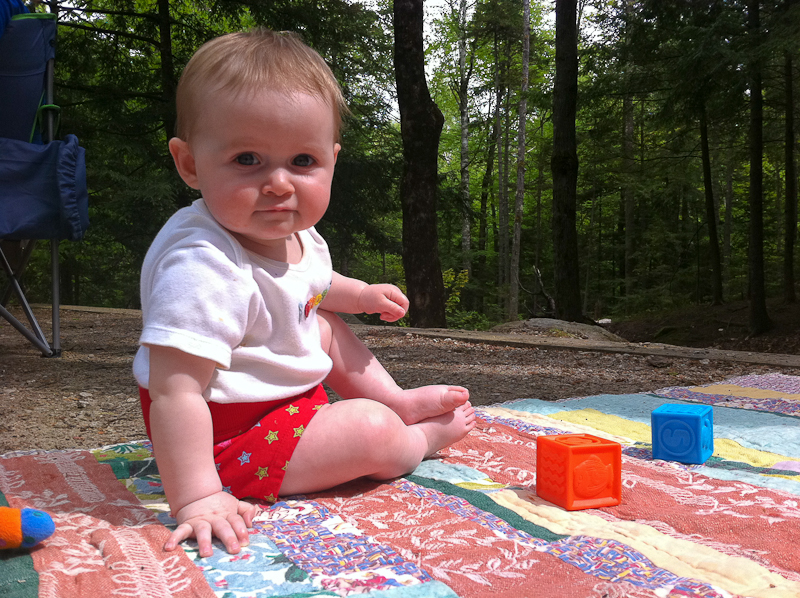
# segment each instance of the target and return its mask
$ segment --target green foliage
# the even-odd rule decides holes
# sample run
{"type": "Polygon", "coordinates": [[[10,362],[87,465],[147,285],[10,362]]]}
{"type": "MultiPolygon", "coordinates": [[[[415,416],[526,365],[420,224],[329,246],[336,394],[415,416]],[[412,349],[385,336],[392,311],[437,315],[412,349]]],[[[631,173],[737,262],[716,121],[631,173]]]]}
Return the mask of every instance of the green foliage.
{"type": "Polygon", "coordinates": [[[493,321],[485,314],[475,311],[467,311],[459,309],[454,309],[447,312],[447,322],[449,328],[469,330],[488,330],[498,323],[493,321]]]}
{"type": "Polygon", "coordinates": [[[462,270],[456,274],[453,269],[448,269],[443,272],[443,280],[447,295],[446,306],[446,310],[453,310],[457,308],[460,303],[461,297],[461,293],[469,279],[468,271],[462,270]]]}
{"type": "MultiPolygon", "coordinates": [[[[279,30],[296,30],[327,59],[341,83],[355,118],[346,124],[329,213],[321,226],[339,263],[346,263],[362,250],[399,252],[398,226],[391,235],[382,221],[397,218],[398,206],[396,188],[400,165],[399,137],[391,118],[391,68],[383,58],[392,48],[381,15],[356,4],[340,0],[249,3],[228,0],[168,2],[115,0],[58,3],[59,23],[56,69],[57,101],[62,107],[62,133],[75,133],[87,151],[87,177],[90,189],[90,228],[81,244],[64,243],[61,249],[64,263],[62,282],[64,302],[137,308],[139,268],[150,243],[169,216],[198,196],[177,177],[166,145],[175,130],[174,93],[180,71],[199,45],[223,33],[260,25],[279,30]]],[[[26,281],[34,300],[49,301],[48,250],[38,248],[26,281]]]]}
{"type": "Polygon", "coordinates": [[[456,272],[451,268],[443,271],[443,280],[447,294],[446,305],[446,311],[448,327],[457,329],[486,330],[493,325],[486,315],[476,311],[464,310],[461,305],[462,293],[469,281],[469,273],[465,270],[456,272]]]}
{"type": "MultiPolygon", "coordinates": [[[[717,201],[725,296],[733,300],[747,296],[748,284],[747,64],[756,51],[765,71],[765,260],[767,293],[779,293],[782,282],[785,176],[783,160],[783,52],[795,52],[795,88],[800,78],[797,31],[800,9],[783,2],[763,2],[764,42],[755,50],[746,43],[742,4],[737,1],[667,2],[583,2],[577,129],[580,164],[576,212],[584,311],[593,318],[677,307],[711,298],[709,239],[704,204],[699,128],[701,110],[708,116],[713,191],[717,201]],[[627,96],[633,105],[633,166],[623,165],[623,100],[627,96]],[[625,231],[620,189],[631,188],[637,205],[632,230],[625,231]],[[625,272],[626,232],[633,237],[632,271],[625,272]]],[[[389,282],[403,286],[402,219],[397,187],[403,165],[394,94],[390,2],[383,0],[370,6],[345,0],[277,0],[273,2],[82,0],[59,3],[57,102],[62,105],[62,133],[75,133],[87,151],[91,225],[84,242],[61,244],[64,301],[123,307],[138,306],[138,269],[151,240],[170,214],[196,197],[176,175],[166,148],[175,120],[172,96],[181,69],[199,44],[219,34],[256,25],[297,31],[327,59],[341,82],[353,114],[344,131],[329,211],[318,227],[328,241],[336,269],[371,282],[389,282]],[[169,6],[169,21],[158,9],[169,6]]],[[[438,232],[450,327],[484,328],[505,319],[508,284],[502,265],[502,230],[500,190],[513,194],[521,61],[521,0],[479,0],[469,3],[465,20],[458,14],[459,2],[452,0],[428,12],[428,77],[431,93],[445,117],[439,160],[438,232]],[[458,40],[465,41],[468,75],[468,149],[469,199],[462,197],[458,40]],[[463,245],[464,217],[468,218],[469,250],[463,245]]],[[[525,203],[519,277],[523,317],[547,315],[554,277],[551,224],[551,87],[554,73],[552,3],[533,3],[525,161],[525,203]]],[[[35,299],[48,300],[49,251],[44,244],[36,250],[26,283],[35,299]]]]}

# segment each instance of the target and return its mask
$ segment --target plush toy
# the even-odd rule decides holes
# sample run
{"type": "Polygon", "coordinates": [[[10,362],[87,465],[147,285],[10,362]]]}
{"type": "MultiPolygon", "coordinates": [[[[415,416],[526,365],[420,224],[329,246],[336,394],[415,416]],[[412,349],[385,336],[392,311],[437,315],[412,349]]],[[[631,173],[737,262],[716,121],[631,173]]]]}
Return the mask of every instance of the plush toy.
{"type": "Polygon", "coordinates": [[[54,533],[55,526],[51,516],[44,512],[39,510],[28,508],[19,509],[7,507],[0,507],[0,549],[31,548],[54,533]]]}

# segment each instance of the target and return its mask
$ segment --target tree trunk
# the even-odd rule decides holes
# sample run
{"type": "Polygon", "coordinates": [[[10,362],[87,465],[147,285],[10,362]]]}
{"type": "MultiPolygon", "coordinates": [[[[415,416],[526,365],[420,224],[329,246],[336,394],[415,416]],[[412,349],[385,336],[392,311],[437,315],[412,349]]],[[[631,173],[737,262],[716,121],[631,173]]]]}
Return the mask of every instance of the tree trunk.
{"type": "Polygon", "coordinates": [[[797,180],[794,155],[795,140],[794,123],[793,72],[793,60],[791,54],[788,50],[785,54],[784,68],[785,88],[785,185],[786,192],[785,211],[784,276],[784,299],[786,303],[796,303],[794,270],[794,251],[797,234],[797,180]]]}
{"type": "Polygon", "coordinates": [[[750,65],[750,119],[749,142],[750,173],[749,178],[749,203],[750,221],[748,258],[749,268],[749,325],[751,334],[760,334],[770,329],[772,324],[767,312],[764,274],[763,203],[763,105],[761,67],[760,60],[756,57],[760,36],[759,0],[748,0],[748,32],[752,44],[751,51],[752,61],[750,65]]]}
{"type": "Polygon", "coordinates": [[[488,146],[485,164],[485,168],[481,183],[480,211],[478,233],[478,246],[479,256],[477,262],[481,267],[485,266],[488,237],[488,209],[489,197],[492,187],[492,178],[494,167],[496,143],[495,144],[496,136],[494,133],[494,127],[498,125],[496,119],[492,119],[491,133],[491,138],[487,140],[488,146]]]}
{"type": "Polygon", "coordinates": [[[556,68],[553,98],[553,133],[554,141],[551,162],[553,181],[553,230],[556,318],[569,321],[582,321],[576,222],[576,200],[578,165],[575,121],[576,117],[578,61],[577,52],[577,0],[556,0],[556,68]]]}
{"type": "MultiPolygon", "coordinates": [[[[537,175],[536,198],[536,213],[535,236],[534,261],[534,268],[538,271],[541,266],[542,244],[542,210],[544,182],[544,173],[546,165],[546,153],[541,151],[537,159],[537,175]]],[[[538,297],[540,289],[538,285],[541,278],[539,275],[534,282],[533,314],[538,313],[538,297]]],[[[544,120],[540,119],[540,135],[544,137],[544,120]]]]}
{"type": "Polygon", "coordinates": [[[586,245],[585,272],[585,279],[583,299],[583,314],[589,313],[590,283],[591,283],[592,265],[597,269],[599,268],[599,260],[597,256],[592,256],[592,236],[594,232],[597,202],[597,190],[595,185],[593,185],[588,238],[586,245]]]}
{"type": "Polygon", "coordinates": [[[636,248],[635,239],[636,204],[633,188],[634,164],[634,121],[633,100],[630,94],[626,93],[623,99],[623,123],[622,158],[623,180],[621,191],[621,201],[623,209],[624,227],[624,290],[626,296],[632,296],[634,287],[635,253],[636,248]]]}
{"type": "Polygon", "coordinates": [[[471,244],[471,211],[470,188],[469,155],[469,85],[470,73],[467,68],[467,0],[460,0],[458,18],[459,38],[458,42],[459,62],[459,82],[458,95],[460,118],[460,191],[463,208],[462,231],[462,267],[471,277],[472,271],[471,244]]]}
{"type": "Polygon", "coordinates": [[[702,163],[704,183],[706,216],[709,238],[709,251],[712,270],[712,305],[721,305],[723,301],[722,274],[717,224],[718,216],[714,195],[710,159],[707,118],[704,100],[700,110],[700,122],[701,144],[702,163]]]}
{"type": "MultiPolygon", "coordinates": [[[[497,118],[490,119],[491,127],[489,134],[487,155],[485,161],[485,168],[481,183],[480,208],[478,231],[478,255],[475,261],[476,275],[477,280],[486,280],[487,270],[487,261],[486,254],[488,247],[488,217],[489,197],[492,187],[493,179],[496,135],[494,133],[494,128],[497,124],[497,118]]],[[[485,285],[479,285],[478,290],[482,306],[487,295],[485,285]]]]}
{"type": "Polygon", "coordinates": [[[168,139],[176,134],[176,123],[177,117],[175,103],[175,97],[177,86],[177,80],[175,74],[172,46],[170,9],[168,0],[158,0],[159,48],[161,61],[160,68],[164,106],[163,113],[163,125],[168,139]]]}
{"type": "MultiPolygon", "coordinates": [[[[504,249],[504,265],[503,272],[504,286],[501,290],[503,297],[503,307],[506,314],[508,310],[508,286],[510,281],[511,221],[510,183],[511,161],[511,89],[506,87],[502,112],[504,121],[502,129],[503,143],[503,183],[502,187],[503,193],[502,203],[505,209],[504,219],[505,225],[503,232],[505,238],[504,249]]],[[[508,77],[511,61],[510,49],[509,45],[505,63],[505,76],[508,77]]]]}
{"type": "Polygon", "coordinates": [[[494,164],[494,142],[490,140],[490,145],[487,157],[486,166],[481,185],[480,210],[478,233],[478,250],[481,254],[478,260],[478,264],[485,265],[488,236],[488,210],[489,196],[492,185],[492,175],[494,164]]]}
{"type": "Polygon", "coordinates": [[[725,284],[725,290],[729,297],[732,291],[730,283],[731,257],[732,254],[731,245],[734,195],[733,190],[733,177],[735,166],[735,161],[729,156],[726,171],[725,198],[725,221],[723,231],[724,280],[725,284]]]}
{"type": "Polygon", "coordinates": [[[507,162],[507,147],[504,141],[504,128],[502,119],[506,112],[502,105],[506,94],[501,81],[501,64],[497,48],[495,53],[496,71],[496,137],[498,192],[498,217],[497,221],[498,231],[497,239],[498,247],[498,301],[505,309],[506,305],[506,292],[508,265],[508,215],[507,178],[506,170],[507,162]]]}
{"type": "MultiPolygon", "coordinates": [[[[159,42],[161,91],[162,97],[161,118],[163,127],[167,140],[177,135],[177,111],[175,99],[178,82],[178,78],[175,71],[171,30],[172,20],[170,14],[169,0],[157,0],[158,10],[159,42]]],[[[190,205],[196,198],[195,192],[186,185],[179,185],[175,197],[176,205],[181,207],[190,205]]],[[[174,172],[173,162],[168,152],[163,152],[164,167],[167,172],[174,172]]]]}
{"type": "Polygon", "coordinates": [[[518,320],[519,308],[521,234],[524,211],[525,154],[527,100],[529,77],[530,33],[530,0],[523,0],[523,36],[522,75],[520,91],[517,157],[516,169],[517,173],[515,197],[514,220],[511,255],[510,274],[509,305],[508,321],[518,320]]]}
{"type": "Polygon", "coordinates": [[[442,113],[431,98],[425,77],[423,38],[423,0],[394,0],[394,23],[395,43],[394,60],[404,159],[400,188],[403,218],[403,261],[410,304],[410,324],[416,327],[446,327],[445,298],[438,247],[437,218],[436,206],[438,177],[438,146],[444,119],[442,113]]]}

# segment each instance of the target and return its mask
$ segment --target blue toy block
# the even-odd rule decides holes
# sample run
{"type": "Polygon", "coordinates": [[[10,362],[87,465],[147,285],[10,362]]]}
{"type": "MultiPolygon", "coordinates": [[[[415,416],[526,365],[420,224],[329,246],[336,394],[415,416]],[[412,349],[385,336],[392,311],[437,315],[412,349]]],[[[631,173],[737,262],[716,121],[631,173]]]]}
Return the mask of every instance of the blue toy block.
{"type": "Polygon", "coordinates": [[[652,448],[653,458],[691,464],[702,464],[713,454],[714,448],[713,425],[713,411],[711,406],[703,405],[664,404],[651,412],[652,448]]]}

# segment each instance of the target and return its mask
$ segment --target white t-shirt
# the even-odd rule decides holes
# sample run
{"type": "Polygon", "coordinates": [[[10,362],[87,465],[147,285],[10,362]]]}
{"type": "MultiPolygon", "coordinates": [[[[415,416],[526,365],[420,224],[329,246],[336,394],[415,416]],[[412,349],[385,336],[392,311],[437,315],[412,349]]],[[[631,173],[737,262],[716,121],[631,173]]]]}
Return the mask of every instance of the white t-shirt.
{"type": "Polygon", "coordinates": [[[316,307],[329,289],[332,279],[332,268],[327,244],[313,228],[296,233],[304,249],[300,263],[290,264],[275,261],[250,253],[212,217],[203,200],[199,199],[171,217],[156,237],[144,260],[141,277],[143,329],[133,368],[137,382],[144,388],[149,388],[149,345],[167,346],[216,362],[217,367],[204,394],[206,400],[221,403],[279,400],[300,394],[319,384],[329,373],[333,363],[321,347],[316,307]]]}

